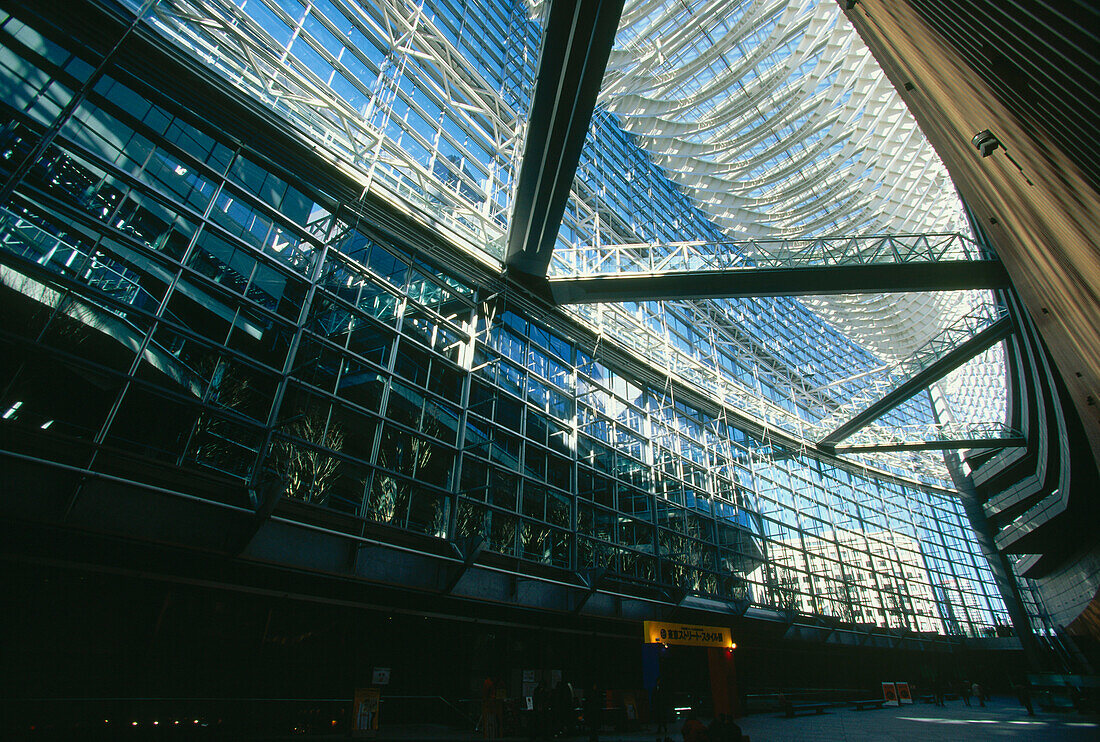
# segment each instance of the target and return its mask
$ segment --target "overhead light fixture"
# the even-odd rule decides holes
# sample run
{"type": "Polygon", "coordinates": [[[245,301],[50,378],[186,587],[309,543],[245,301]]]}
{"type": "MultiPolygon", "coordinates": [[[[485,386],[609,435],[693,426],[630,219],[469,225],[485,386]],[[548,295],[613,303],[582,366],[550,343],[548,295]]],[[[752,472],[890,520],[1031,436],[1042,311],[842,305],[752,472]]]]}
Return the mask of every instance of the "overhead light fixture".
{"type": "Polygon", "coordinates": [[[986,129],[979,132],[972,137],[972,142],[979,151],[982,157],[987,157],[1000,148],[1004,149],[1006,157],[1020,172],[1029,186],[1035,185],[1026,174],[1019,162],[1015,160],[1005,147],[990,130],[986,129]]]}

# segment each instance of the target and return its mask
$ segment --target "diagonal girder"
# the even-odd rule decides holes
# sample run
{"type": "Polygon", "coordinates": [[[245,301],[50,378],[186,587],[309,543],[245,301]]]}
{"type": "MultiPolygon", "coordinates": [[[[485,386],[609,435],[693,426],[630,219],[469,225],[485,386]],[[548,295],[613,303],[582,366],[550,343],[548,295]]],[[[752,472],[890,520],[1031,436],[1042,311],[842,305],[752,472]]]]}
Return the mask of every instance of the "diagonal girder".
{"type": "Polygon", "coordinates": [[[818,443],[818,447],[829,452],[835,452],[837,444],[890,410],[918,393],[934,382],[1012,333],[1014,325],[1010,316],[1002,316],[978,333],[940,357],[843,424],[824,436],[818,443]]]}
{"type": "Polygon", "coordinates": [[[554,253],[549,285],[557,303],[579,303],[670,299],[689,299],[957,290],[1006,287],[1010,282],[1001,262],[963,234],[940,234],[782,240],[704,241],[663,244],[634,244],[560,249],[554,253]]]}
{"type": "Polygon", "coordinates": [[[512,216],[506,243],[505,264],[510,269],[537,276],[545,276],[550,261],[606,67],[623,7],[623,0],[551,0],[529,120],[522,162],[518,173],[512,216]]]}
{"type": "MultiPolygon", "coordinates": [[[[968,341],[1005,315],[1006,308],[990,304],[982,304],[959,316],[914,352],[905,357],[863,376],[871,376],[860,388],[854,390],[849,382],[859,377],[840,382],[842,389],[836,391],[847,394],[847,398],[842,404],[836,405],[815,426],[818,432],[814,437],[818,440],[897,387],[935,363],[950,352],[968,341]]],[[[820,387],[810,392],[818,392],[831,387],[820,387]]]]}

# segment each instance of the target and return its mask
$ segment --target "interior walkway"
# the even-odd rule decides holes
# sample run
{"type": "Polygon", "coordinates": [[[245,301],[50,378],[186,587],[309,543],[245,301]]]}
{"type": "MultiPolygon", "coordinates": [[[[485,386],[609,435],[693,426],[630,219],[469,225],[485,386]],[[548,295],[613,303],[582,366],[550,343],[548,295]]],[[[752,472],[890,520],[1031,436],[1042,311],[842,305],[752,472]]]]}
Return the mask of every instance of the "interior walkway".
{"type": "MultiPolygon", "coordinates": [[[[946,742],[950,740],[978,741],[1015,739],[1028,740],[1090,741],[1100,739],[1100,718],[1083,716],[1075,713],[1047,713],[1035,708],[1035,716],[1030,717],[1014,698],[995,697],[983,708],[976,701],[969,709],[960,701],[949,701],[944,708],[922,703],[899,707],[856,711],[847,706],[832,709],[822,715],[803,715],[789,719],[777,713],[751,715],[738,720],[743,733],[749,735],[752,742],[846,742],[946,742]]],[[[448,735],[439,731],[433,733],[429,727],[401,726],[381,730],[378,740],[438,742],[443,739],[480,740],[478,735],[448,735]]],[[[643,732],[600,734],[600,742],[655,742],[656,734],[643,732]]],[[[674,742],[681,742],[678,723],[673,736],[674,742]]],[[[515,738],[517,742],[522,742],[527,738],[515,738]]],[[[586,740],[585,736],[572,739],[586,740]]]]}

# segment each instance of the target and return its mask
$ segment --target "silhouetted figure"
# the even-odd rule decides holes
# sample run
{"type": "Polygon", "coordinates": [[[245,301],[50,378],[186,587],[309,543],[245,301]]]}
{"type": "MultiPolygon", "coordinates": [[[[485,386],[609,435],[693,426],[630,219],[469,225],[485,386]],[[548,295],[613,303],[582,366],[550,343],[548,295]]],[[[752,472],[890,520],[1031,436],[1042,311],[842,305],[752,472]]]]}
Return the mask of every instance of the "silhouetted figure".
{"type": "Polygon", "coordinates": [[[532,740],[544,740],[547,736],[549,705],[550,694],[544,683],[540,681],[534,690],[532,698],[533,706],[531,717],[530,736],[532,740]]]}
{"type": "Polygon", "coordinates": [[[681,733],[683,738],[683,742],[710,742],[707,729],[698,718],[697,712],[694,709],[689,712],[688,717],[681,729],[681,733]]]}
{"type": "Polygon", "coordinates": [[[740,727],[734,722],[729,714],[721,714],[720,717],[716,717],[712,722],[708,729],[709,742],[741,742],[742,734],[740,727]]]}
{"type": "Polygon", "coordinates": [[[972,689],[969,681],[963,680],[961,684],[960,692],[959,694],[967,707],[971,706],[972,689]]]}
{"type": "Polygon", "coordinates": [[[497,712],[497,708],[495,684],[491,677],[486,677],[483,683],[482,696],[482,727],[483,735],[486,739],[493,740],[499,738],[499,716],[497,712]]]}
{"type": "Polygon", "coordinates": [[[651,708],[654,720],[656,723],[656,731],[658,735],[667,735],[668,731],[668,724],[670,717],[671,705],[669,695],[660,679],[658,679],[651,696],[651,708]]]}
{"type": "Polygon", "coordinates": [[[600,728],[602,721],[602,714],[604,702],[602,696],[597,684],[593,683],[587,693],[584,705],[584,718],[589,730],[589,738],[590,742],[598,742],[598,737],[600,728]]]}
{"type": "Polygon", "coordinates": [[[1021,705],[1026,708],[1029,716],[1035,716],[1031,698],[1030,689],[1025,680],[1025,682],[1017,687],[1017,693],[1018,699],[1021,705]]]}
{"type": "Polygon", "coordinates": [[[985,698],[983,694],[983,689],[980,683],[974,682],[971,689],[974,696],[978,698],[982,707],[985,707],[985,698]]]}
{"type": "Polygon", "coordinates": [[[571,720],[573,715],[574,703],[572,689],[569,683],[559,680],[552,691],[550,700],[551,708],[550,713],[552,718],[553,736],[560,737],[569,733],[572,727],[571,720]]]}

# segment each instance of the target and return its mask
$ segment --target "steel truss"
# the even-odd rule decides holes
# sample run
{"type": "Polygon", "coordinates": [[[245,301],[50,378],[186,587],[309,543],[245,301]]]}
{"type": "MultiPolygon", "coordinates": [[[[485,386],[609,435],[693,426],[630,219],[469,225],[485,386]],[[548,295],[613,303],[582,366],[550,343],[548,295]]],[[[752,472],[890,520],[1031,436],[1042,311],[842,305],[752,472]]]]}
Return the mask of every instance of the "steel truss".
{"type": "MultiPolygon", "coordinates": [[[[526,122],[493,86],[484,80],[423,12],[422,4],[385,0],[367,4],[336,0],[332,4],[342,13],[341,26],[319,14],[312,14],[345,48],[344,54],[356,54],[348,27],[368,36],[382,36],[389,48],[375,80],[359,80],[359,89],[369,102],[360,111],[334,92],[327,82],[289,53],[237,5],[227,0],[162,0],[154,6],[151,23],[159,33],[190,50],[232,85],[273,109],[296,126],[300,133],[340,161],[366,188],[431,215],[472,247],[499,257],[503,250],[504,229],[511,203],[495,193],[510,190],[510,173],[516,163],[526,122]],[[430,165],[416,161],[385,129],[391,121],[433,154],[432,163],[442,160],[436,144],[391,115],[390,107],[398,93],[403,72],[410,59],[425,60],[440,73],[432,81],[431,91],[450,110],[465,112],[468,125],[486,135],[495,147],[497,168],[484,183],[457,174],[460,187],[442,181],[430,165]]],[[[298,29],[314,53],[339,70],[340,62],[329,50],[298,29]]],[[[266,8],[293,30],[301,23],[272,1],[266,8]]],[[[461,140],[450,144],[469,158],[461,140]]]]}
{"type": "Polygon", "coordinates": [[[846,444],[835,446],[835,454],[869,453],[891,451],[897,451],[994,448],[1027,446],[1027,442],[1022,432],[1001,422],[968,422],[964,423],[931,423],[923,425],[878,427],[872,433],[865,429],[846,439],[846,444]]]}
{"type": "Polygon", "coordinates": [[[707,241],[660,244],[632,244],[558,249],[551,266],[550,285],[554,299],[560,303],[681,298],[715,298],[957,290],[1004,287],[1009,279],[1001,263],[962,234],[931,234],[791,240],[707,241]]]}
{"type": "MultiPolygon", "coordinates": [[[[819,424],[819,440],[834,444],[846,436],[837,437],[837,433],[847,423],[904,384],[930,369],[940,360],[999,323],[998,327],[1011,326],[1007,308],[1002,305],[981,305],[960,317],[913,354],[889,366],[872,380],[850,396],[819,424]]],[[[959,359],[959,363],[943,371],[948,372],[980,351],[959,359]]],[[[927,384],[937,379],[929,378],[927,384]]]]}

